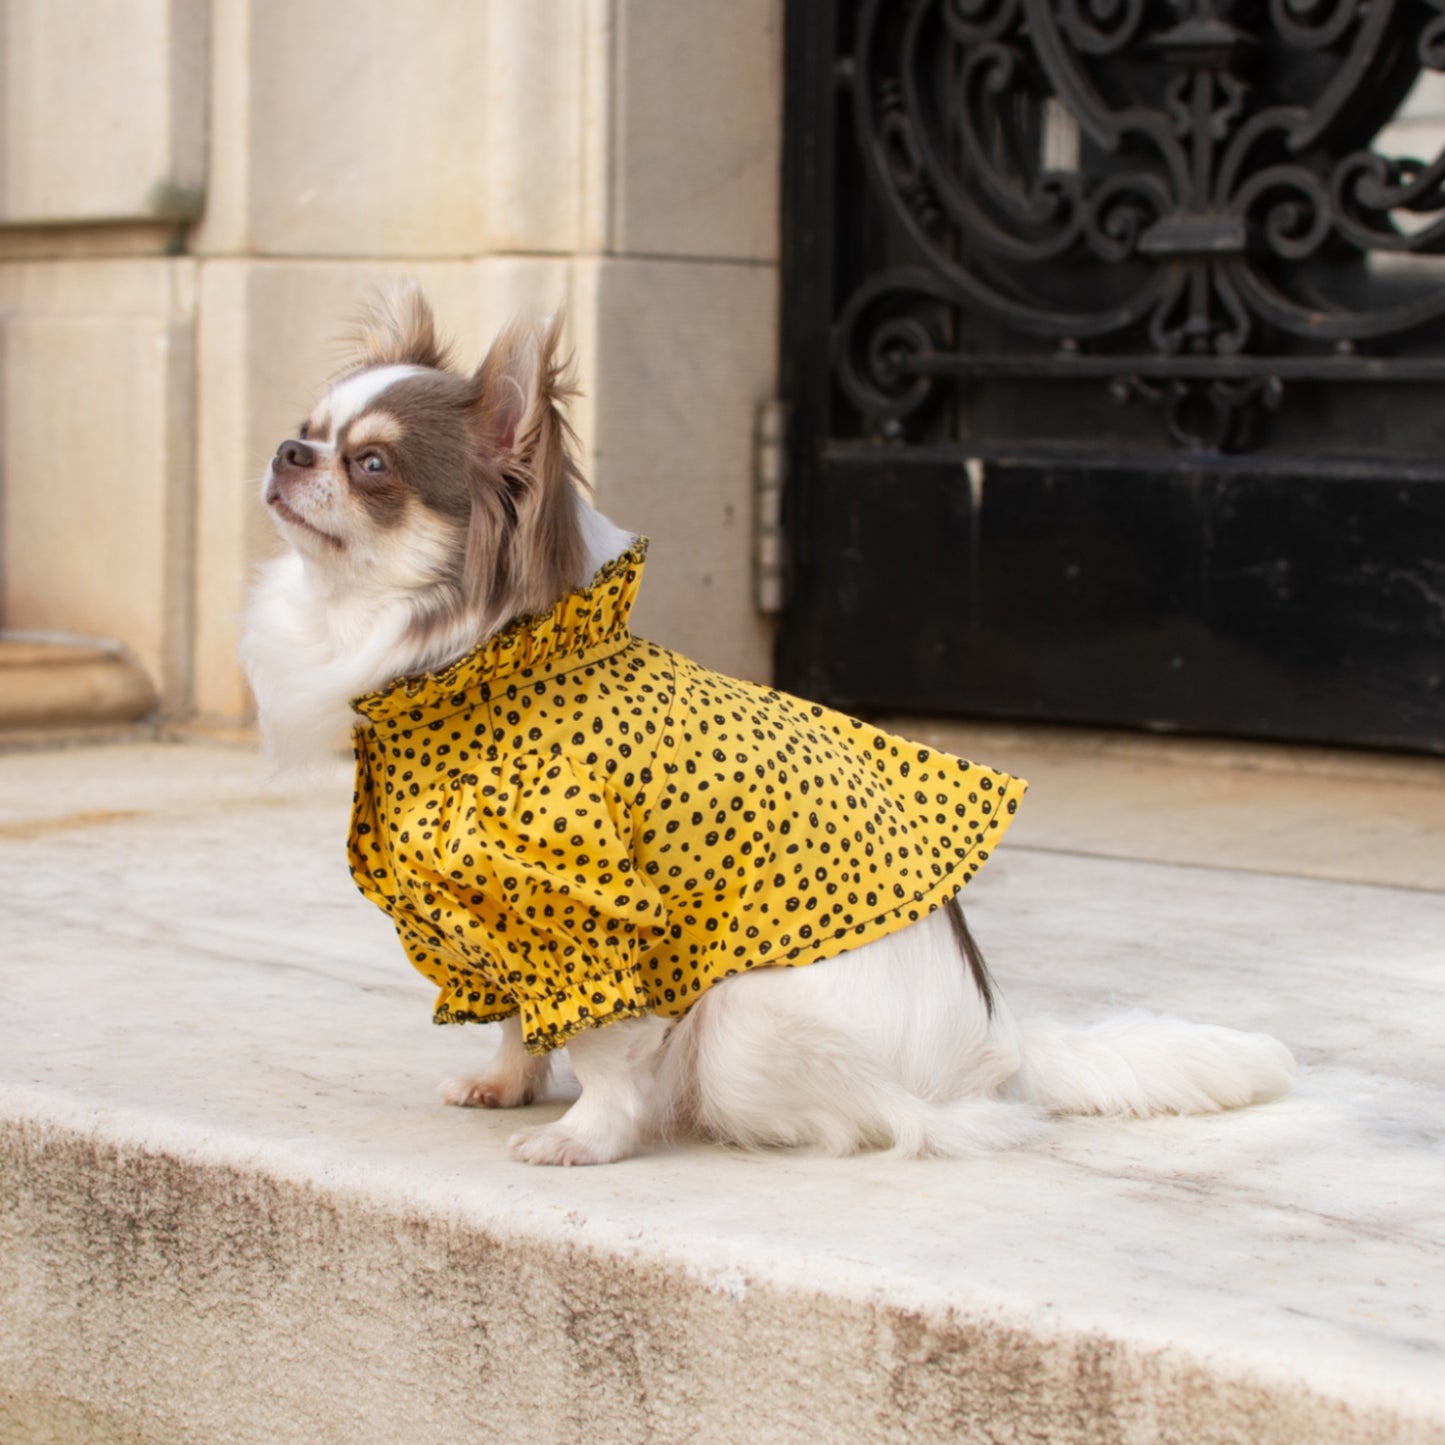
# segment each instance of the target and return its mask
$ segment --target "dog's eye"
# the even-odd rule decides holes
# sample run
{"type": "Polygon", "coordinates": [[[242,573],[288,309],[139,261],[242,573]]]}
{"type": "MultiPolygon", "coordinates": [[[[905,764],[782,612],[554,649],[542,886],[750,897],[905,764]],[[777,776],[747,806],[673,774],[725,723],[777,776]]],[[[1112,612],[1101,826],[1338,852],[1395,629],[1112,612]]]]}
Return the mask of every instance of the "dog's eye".
{"type": "Polygon", "coordinates": [[[307,440],[309,437],[310,429],[308,421],[302,421],[297,430],[297,435],[300,440],[307,440]]]}
{"type": "Polygon", "coordinates": [[[379,454],[373,452],[363,455],[359,460],[359,464],[364,472],[374,475],[382,473],[386,470],[385,462],[379,454]]]}

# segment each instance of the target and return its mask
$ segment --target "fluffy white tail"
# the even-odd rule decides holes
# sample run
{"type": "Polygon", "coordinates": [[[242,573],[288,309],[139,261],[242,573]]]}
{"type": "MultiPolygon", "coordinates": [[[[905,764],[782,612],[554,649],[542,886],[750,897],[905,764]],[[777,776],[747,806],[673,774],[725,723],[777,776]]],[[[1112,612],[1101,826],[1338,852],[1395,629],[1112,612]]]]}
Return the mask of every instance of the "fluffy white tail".
{"type": "Polygon", "coordinates": [[[1137,1117],[1165,1113],[1207,1113],[1275,1099],[1288,1089],[1295,1067],[1289,1049],[1272,1037],[1135,1011],[1091,1026],[1075,1028],[1044,1019],[1021,1023],[1023,1066],[1007,1085],[1004,1095],[1058,1113],[1137,1117]]]}

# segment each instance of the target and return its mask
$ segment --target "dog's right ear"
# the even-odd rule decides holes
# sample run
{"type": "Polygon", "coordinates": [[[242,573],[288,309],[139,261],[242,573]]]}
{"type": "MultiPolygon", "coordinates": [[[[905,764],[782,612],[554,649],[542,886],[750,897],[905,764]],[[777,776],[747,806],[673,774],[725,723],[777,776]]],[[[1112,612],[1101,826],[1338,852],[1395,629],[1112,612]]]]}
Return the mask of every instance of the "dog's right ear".
{"type": "Polygon", "coordinates": [[[433,313],[417,282],[403,282],[389,287],[380,293],[363,316],[352,339],[358,367],[389,365],[412,365],[448,370],[451,360],[448,349],[439,342],[433,313]]]}

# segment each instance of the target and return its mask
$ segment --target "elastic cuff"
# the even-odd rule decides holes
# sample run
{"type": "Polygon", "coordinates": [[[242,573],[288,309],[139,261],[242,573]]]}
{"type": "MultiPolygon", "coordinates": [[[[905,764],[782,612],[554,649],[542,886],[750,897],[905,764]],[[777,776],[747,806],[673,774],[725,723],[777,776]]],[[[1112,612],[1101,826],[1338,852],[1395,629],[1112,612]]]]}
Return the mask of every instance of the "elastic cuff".
{"type": "Polygon", "coordinates": [[[525,1048],[529,1053],[543,1054],[562,1046],[568,1039],[582,1030],[604,1026],[622,1019],[643,1017],[651,1012],[650,1001],[640,985],[637,968],[628,968],[608,972],[600,977],[579,980],[571,989],[548,997],[519,1000],[525,1048]]]}

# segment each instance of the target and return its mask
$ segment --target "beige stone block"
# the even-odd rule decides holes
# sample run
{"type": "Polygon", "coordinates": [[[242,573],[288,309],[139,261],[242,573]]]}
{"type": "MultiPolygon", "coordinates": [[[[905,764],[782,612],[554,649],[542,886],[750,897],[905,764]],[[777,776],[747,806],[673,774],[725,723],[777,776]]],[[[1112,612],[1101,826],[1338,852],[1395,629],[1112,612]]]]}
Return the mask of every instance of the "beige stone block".
{"type": "Polygon", "coordinates": [[[638,632],[731,674],[762,680],[771,676],[772,629],[753,605],[752,538],[752,445],[756,408],[774,389],[776,339],[776,281],[771,267],[607,259],[578,263],[574,287],[577,313],[590,318],[591,336],[579,358],[582,386],[590,395],[590,465],[599,504],[616,522],[652,537],[647,578],[634,616],[638,632]]]}
{"type": "Polygon", "coordinates": [[[345,336],[369,298],[390,281],[413,278],[424,288],[462,367],[476,366],[495,329],[516,311],[552,310],[567,299],[568,267],[561,261],[510,259],[479,263],[451,262],[406,264],[216,260],[202,264],[198,337],[198,453],[197,472],[195,686],[198,712],[207,719],[236,719],[250,715],[251,699],[235,659],[241,615],[254,567],[280,546],[260,498],[260,481],[278,444],[292,435],[326,380],[349,360],[345,336]]]}
{"type": "Polygon", "coordinates": [[[192,239],[202,254],[463,257],[498,251],[570,251],[579,237],[584,13],[571,0],[348,0],[343,13],[332,0],[217,0],[213,79],[218,117],[213,139],[214,205],[192,239]]]}
{"type": "Polygon", "coordinates": [[[6,319],[29,318],[60,321],[111,316],[166,316],[189,320],[195,316],[197,267],[188,260],[115,258],[103,260],[47,260],[0,264],[0,310],[6,319]]]}
{"type": "Polygon", "coordinates": [[[199,212],[204,185],[208,0],[8,0],[0,9],[0,222],[9,224],[84,223],[193,216],[199,212]]]}
{"type": "Polygon", "coordinates": [[[0,266],[0,300],[7,315],[0,333],[4,477],[0,614],[9,628],[64,631],[117,639],[126,645],[156,682],[167,709],[182,707],[188,690],[193,336],[191,261],[151,261],[0,266]]]}
{"type": "Polygon", "coordinates": [[[623,254],[773,260],[778,255],[778,196],[782,105],[780,0],[736,0],[724,5],[679,4],[674,0],[619,0],[613,104],[614,132],[611,249],[623,254]]]}
{"type": "Polygon", "coordinates": [[[613,126],[614,69],[616,54],[616,21],[615,0],[581,0],[583,21],[580,88],[579,221],[578,251],[608,253],[612,248],[613,126]]]}
{"type": "Polygon", "coordinates": [[[470,0],[423,0],[399,6],[394,0],[349,0],[343,17],[332,0],[252,0],[248,70],[251,86],[248,144],[251,177],[247,193],[251,249],[263,254],[366,256],[429,254],[463,255],[479,248],[487,167],[484,93],[486,8],[470,0]]]}
{"type": "Polygon", "coordinates": [[[559,257],[501,256],[483,258],[474,264],[476,355],[459,348],[459,364],[476,365],[482,353],[502,328],[516,320],[529,319],[540,320],[561,311],[567,315],[568,331],[574,341],[580,321],[574,313],[574,264],[570,259],[559,257]]]}
{"type": "MultiPolygon", "coordinates": [[[[573,252],[581,244],[582,208],[588,199],[584,187],[584,125],[589,99],[584,61],[588,51],[588,13],[576,0],[490,0],[480,8],[485,12],[485,73],[480,87],[473,80],[471,105],[481,107],[484,136],[480,244],[474,239],[468,250],[573,252]]],[[[459,220],[470,234],[471,222],[464,214],[459,220]]]]}

